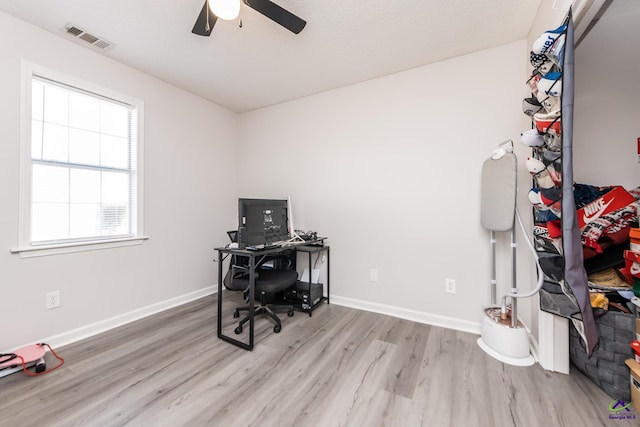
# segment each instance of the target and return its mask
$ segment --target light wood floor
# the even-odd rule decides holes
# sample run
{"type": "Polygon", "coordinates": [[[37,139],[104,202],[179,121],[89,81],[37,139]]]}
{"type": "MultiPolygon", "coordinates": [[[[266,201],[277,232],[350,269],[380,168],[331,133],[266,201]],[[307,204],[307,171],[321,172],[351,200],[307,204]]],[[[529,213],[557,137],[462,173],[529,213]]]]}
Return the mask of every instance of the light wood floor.
{"type": "MultiPolygon", "coordinates": [[[[0,379],[0,425],[5,426],[401,426],[632,426],[631,421],[609,421],[609,397],[577,371],[568,376],[547,372],[536,366],[526,368],[507,366],[487,356],[476,344],[477,336],[334,305],[322,305],[311,316],[298,312],[291,319],[284,314],[282,333],[274,334],[269,320],[261,316],[256,322],[256,347],[251,353],[216,339],[216,299],[213,295],[56,350],[67,360],[62,368],[35,379],[18,373],[0,379]]],[[[230,311],[242,302],[240,293],[225,293],[223,310],[231,335],[234,321],[230,311]]]]}

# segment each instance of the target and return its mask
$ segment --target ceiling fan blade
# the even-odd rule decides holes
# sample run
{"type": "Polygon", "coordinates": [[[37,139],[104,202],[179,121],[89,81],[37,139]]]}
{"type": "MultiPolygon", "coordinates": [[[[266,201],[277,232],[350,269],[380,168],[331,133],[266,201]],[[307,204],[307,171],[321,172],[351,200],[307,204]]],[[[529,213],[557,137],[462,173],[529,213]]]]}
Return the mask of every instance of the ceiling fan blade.
{"type": "Polygon", "coordinates": [[[199,15],[198,16],[191,33],[198,35],[203,36],[210,36],[214,26],[217,19],[216,15],[212,13],[208,5],[208,1],[206,0],[199,15]],[[207,26],[207,17],[208,19],[208,29],[207,26]]]}
{"type": "Polygon", "coordinates": [[[268,0],[242,0],[245,4],[292,32],[296,34],[300,33],[306,24],[306,21],[268,0]]]}

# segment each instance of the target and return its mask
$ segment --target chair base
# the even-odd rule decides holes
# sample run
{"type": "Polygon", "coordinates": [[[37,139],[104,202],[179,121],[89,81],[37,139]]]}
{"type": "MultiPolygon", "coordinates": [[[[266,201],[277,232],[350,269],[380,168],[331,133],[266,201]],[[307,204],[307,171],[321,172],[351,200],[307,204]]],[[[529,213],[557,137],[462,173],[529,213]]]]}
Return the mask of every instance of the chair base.
{"type": "MultiPolygon", "coordinates": [[[[260,306],[256,307],[254,311],[254,317],[258,315],[264,314],[268,316],[276,323],[272,330],[278,334],[281,330],[281,323],[280,319],[276,314],[273,309],[281,310],[287,312],[288,317],[292,317],[294,314],[294,307],[291,305],[269,304],[266,303],[266,294],[261,294],[261,301],[260,306]]],[[[242,333],[244,324],[250,320],[250,315],[246,315],[239,323],[234,332],[238,334],[242,333]]],[[[240,315],[240,311],[248,311],[250,306],[244,306],[242,307],[237,307],[233,313],[234,318],[238,318],[240,315]]]]}

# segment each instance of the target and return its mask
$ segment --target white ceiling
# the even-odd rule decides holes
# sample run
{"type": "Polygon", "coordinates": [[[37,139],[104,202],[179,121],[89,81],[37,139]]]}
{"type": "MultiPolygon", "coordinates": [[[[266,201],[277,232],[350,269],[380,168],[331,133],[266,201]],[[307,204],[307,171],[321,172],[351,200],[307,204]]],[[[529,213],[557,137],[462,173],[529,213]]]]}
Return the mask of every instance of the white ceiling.
{"type": "MultiPolygon", "coordinates": [[[[217,21],[210,38],[197,36],[190,32],[205,0],[0,0],[0,10],[60,36],[71,39],[64,30],[65,24],[72,24],[113,43],[114,47],[100,53],[238,112],[243,112],[432,63],[445,59],[525,39],[542,0],[273,0],[277,4],[308,21],[305,29],[297,36],[243,4],[241,13],[243,26],[239,27],[237,21],[217,21]]],[[[84,42],[73,39],[90,49],[97,49],[84,42]]]]}

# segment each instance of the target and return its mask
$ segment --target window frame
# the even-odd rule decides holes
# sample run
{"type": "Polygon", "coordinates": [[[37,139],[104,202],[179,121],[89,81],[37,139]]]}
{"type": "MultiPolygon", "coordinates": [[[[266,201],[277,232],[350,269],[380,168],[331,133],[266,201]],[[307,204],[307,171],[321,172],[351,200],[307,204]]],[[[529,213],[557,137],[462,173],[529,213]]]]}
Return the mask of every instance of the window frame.
{"type": "Polygon", "coordinates": [[[18,246],[9,250],[23,257],[42,256],[134,245],[140,244],[148,238],[144,233],[143,161],[144,147],[144,101],[45,67],[26,61],[21,61],[20,114],[20,173],[18,246]],[[132,106],[135,119],[133,124],[135,137],[131,147],[134,183],[131,187],[132,207],[131,205],[132,236],[110,238],[103,236],[75,241],[31,244],[32,174],[33,162],[31,156],[32,82],[34,77],[45,79],[64,85],[132,106]]]}

